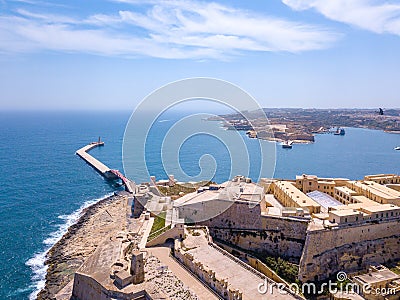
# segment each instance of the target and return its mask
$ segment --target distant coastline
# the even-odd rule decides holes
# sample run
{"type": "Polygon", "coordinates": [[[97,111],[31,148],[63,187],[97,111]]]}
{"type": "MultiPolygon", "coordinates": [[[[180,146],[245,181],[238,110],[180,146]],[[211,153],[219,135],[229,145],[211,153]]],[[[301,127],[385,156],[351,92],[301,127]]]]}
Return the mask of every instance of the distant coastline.
{"type": "Polygon", "coordinates": [[[246,112],[246,119],[242,114],[238,113],[222,115],[208,118],[209,121],[221,121],[223,127],[229,130],[235,130],[246,131],[249,138],[256,138],[264,140],[280,142],[290,141],[294,143],[313,143],[315,134],[331,133],[332,129],[347,128],[364,128],[374,130],[381,130],[388,133],[400,134],[400,109],[389,109],[385,111],[372,109],[306,109],[284,108],[264,108],[262,111],[258,110],[250,112],[246,112]]]}

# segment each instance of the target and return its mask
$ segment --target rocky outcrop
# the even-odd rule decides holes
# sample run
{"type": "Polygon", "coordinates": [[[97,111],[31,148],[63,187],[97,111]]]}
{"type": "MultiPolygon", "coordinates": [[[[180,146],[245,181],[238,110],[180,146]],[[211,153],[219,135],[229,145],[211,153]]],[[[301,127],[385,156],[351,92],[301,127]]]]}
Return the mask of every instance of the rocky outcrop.
{"type": "Polygon", "coordinates": [[[75,272],[84,261],[88,257],[94,252],[98,244],[104,239],[105,233],[109,234],[112,230],[117,232],[123,229],[123,222],[117,221],[122,219],[125,215],[125,211],[123,207],[125,200],[124,196],[112,196],[98,202],[84,210],[77,223],[71,226],[66,234],[49,250],[45,264],[48,266],[46,277],[46,283],[44,288],[39,294],[37,299],[55,299],[55,294],[58,292],[72,280],[75,272]]]}

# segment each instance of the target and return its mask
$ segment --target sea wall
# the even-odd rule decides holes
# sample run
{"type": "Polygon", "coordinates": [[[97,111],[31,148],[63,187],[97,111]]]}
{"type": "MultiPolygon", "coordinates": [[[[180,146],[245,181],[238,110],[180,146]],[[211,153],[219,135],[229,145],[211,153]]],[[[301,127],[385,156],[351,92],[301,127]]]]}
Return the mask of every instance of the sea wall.
{"type": "Polygon", "coordinates": [[[387,222],[381,222],[377,224],[373,224],[369,223],[337,228],[312,231],[308,232],[300,264],[299,278],[302,282],[311,281],[321,281],[333,276],[339,271],[354,272],[367,268],[370,264],[379,263],[388,263],[400,259],[400,220],[394,220],[387,222]]]}

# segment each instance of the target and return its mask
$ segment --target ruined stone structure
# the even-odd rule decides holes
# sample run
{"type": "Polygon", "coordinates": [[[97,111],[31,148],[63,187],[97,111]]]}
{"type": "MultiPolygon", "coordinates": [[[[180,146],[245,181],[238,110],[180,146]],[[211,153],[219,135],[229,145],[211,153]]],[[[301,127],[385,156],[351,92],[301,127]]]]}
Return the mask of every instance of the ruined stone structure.
{"type": "Polygon", "coordinates": [[[132,254],[131,263],[130,273],[132,276],[132,283],[134,284],[138,284],[143,282],[144,280],[144,266],[143,253],[139,252],[138,250],[134,250],[132,254]]]}
{"type": "Polygon", "coordinates": [[[139,218],[141,214],[142,214],[145,208],[143,205],[144,201],[144,200],[141,198],[145,196],[141,194],[135,194],[133,197],[132,206],[131,211],[132,209],[132,216],[135,218],[139,218]]]}

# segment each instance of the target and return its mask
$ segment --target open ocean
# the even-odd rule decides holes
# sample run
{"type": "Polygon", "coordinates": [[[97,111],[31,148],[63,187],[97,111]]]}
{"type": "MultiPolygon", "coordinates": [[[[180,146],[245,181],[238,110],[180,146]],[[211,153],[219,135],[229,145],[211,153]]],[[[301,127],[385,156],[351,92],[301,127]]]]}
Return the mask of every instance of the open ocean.
{"type": "MultiPolygon", "coordinates": [[[[44,283],[45,270],[44,263],[46,251],[66,232],[67,228],[77,220],[82,209],[115,191],[116,187],[104,179],[74,154],[76,150],[101,136],[107,145],[93,150],[90,153],[112,168],[122,170],[122,143],[125,126],[130,114],[118,112],[0,112],[0,253],[0,299],[34,299],[37,292],[44,283]]],[[[373,130],[346,128],[346,136],[336,136],[329,134],[317,135],[315,144],[303,145],[295,144],[291,150],[277,146],[277,162],[274,178],[293,178],[304,173],[317,175],[321,177],[343,177],[353,179],[361,179],[364,175],[378,173],[400,173],[400,151],[394,151],[393,147],[400,146],[400,134],[391,134],[373,130]]],[[[229,179],[230,160],[227,159],[227,150],[220,142],[205,136],[197,136],[181,148],[180,161],[185,172],[195,176],[199,171],[198,161],[202,154],[209,153],[211,148],[218,167],[213,180],[221,182],[229,179]]],[[[152,149],[154,157],[147,157],[149,170],[160,179],[165,178],[156,149],[152,149]]],[[[163,130],[157,130],[152,139],[153,148],[163,139],[163,130]]],[[[247,146],[250,152],[257,147],[257,141],[245,138],[247,146]]],[[[173,120],[169,119],[158,123],[158,126],[167,128],[173,120]]],[[[138,173],[138,177],[132,179],[140,182],[148,179],[138,173]]],[[[255,155],[252,162],[256,165],[260,156],[255,155]]],[[[218,122],[209,122],[216,126],[220,126],[218,122]]],[[[256,173],[250,169],[250,176],[256,173]]]]}

